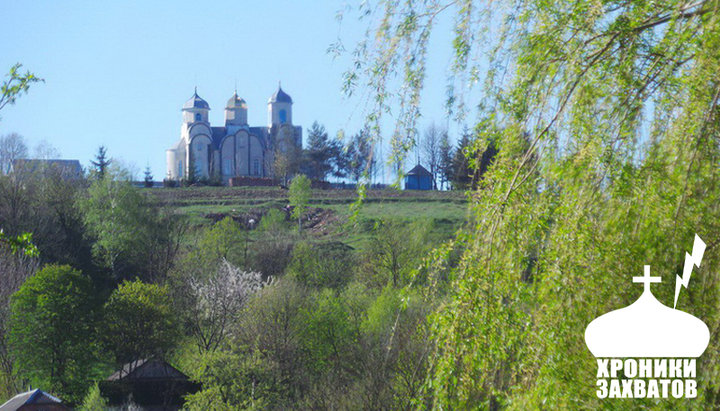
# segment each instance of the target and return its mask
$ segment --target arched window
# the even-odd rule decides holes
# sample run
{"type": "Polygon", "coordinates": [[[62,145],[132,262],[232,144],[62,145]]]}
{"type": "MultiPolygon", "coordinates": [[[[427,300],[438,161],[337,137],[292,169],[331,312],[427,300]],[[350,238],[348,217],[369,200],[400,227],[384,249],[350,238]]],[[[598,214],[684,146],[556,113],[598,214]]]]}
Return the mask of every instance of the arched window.
{"type": "Polygon", "coordinates": [[[201,113],[196,113],[195,116],[195,121],[202,121],[202,117],[201,113]]]}
{"type": "Polygon", "coordinates": [[[282,109],[279,112],[279,118],[280,124],[285,124],[287,121],[287,114],[286,110],[282,109]]]}

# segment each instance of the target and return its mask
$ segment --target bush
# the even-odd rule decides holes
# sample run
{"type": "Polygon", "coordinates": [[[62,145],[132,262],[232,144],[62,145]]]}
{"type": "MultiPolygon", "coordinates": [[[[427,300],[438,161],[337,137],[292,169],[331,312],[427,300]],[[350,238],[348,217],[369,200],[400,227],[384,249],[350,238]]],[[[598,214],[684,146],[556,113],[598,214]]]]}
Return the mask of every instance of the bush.
{"type": "Polygon", "coordinates": [[[355,261],[352,255],[352,248],[341,242],[334,242],[315,244],[307,242],[301,242],[295,246],[288,269],[288,274],[294,277],[299,283],[319,289],[325,287],[340,289],[346,285],[353,276],[355,261]]]}

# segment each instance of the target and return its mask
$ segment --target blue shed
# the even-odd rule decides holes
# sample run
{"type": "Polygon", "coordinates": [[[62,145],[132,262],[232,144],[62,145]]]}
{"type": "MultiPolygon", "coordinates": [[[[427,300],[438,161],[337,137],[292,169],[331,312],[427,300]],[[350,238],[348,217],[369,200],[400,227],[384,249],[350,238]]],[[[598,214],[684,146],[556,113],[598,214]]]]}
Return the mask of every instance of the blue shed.
{"type": "Polygon", "coordinates": [[[419,164],[411,170],[406,174],[405,178],[405,190],[431,190],[433,186],[432,183],[432,175],[429,171],[419,164]]]}

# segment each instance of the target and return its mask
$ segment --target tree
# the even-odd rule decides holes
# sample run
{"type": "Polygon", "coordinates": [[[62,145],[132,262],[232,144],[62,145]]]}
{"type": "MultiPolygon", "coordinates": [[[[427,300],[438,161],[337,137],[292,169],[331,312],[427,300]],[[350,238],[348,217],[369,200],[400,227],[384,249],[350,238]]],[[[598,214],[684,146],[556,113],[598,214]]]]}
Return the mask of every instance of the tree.
{"type": "Polygon", "coordinates": [[[447,189],[447,186],[453,175],[453,160],[454,154],[453,149],[449,141],[448,132],[442,134],[439,146],[439,163],[438,168],[440,179],[441,189],[447,189]]]}
{"type": "Polygon", "coordinates": [[[33,153],[34,157],[38,159],[48,160],[53,159],[57,159],[61,157],[60,151],[49,142],[47,140],[43,139],[34,146],[33,153]]]}
{"type": "Polygon", "coordinates": [[[447,138],[447,131],[436,126],[433,122],[425,131],[421,147],[423,161],[428,165],[430,173],[432,174],[432,188],[437,190],[437,181],[440,174],[441,154],[441,143],[443,138],[447,138]]]}
{"type": "Polygon", "coordinates": [[[93,253],[97,260],[110,271],[114,279],[118,281],[138,276],[142,279],[149,281],[162,279],[172,266],[180,245],[180,240],[186,226],[183,221],[176,216],[150,205],[147,199],[127,181],[115,181],[110,174],[103,179],[94,181],[88,190],[87,197],[80,199],[80,206],[89,235],[94,238],[93,253]]]}
{"type": "Polygon", "coordinates": [[[8,246],[0,245],[0,278],[3,278],[0,282],[0,388],[0,396],[4,397],[13,394],[20,388],[13,374],[13,363],[7,343],[7,339],[9,327],[11,296],[18,291],[22,284],[37,271],[39,264],[36,258],[29,257],[22,253],[13,252],[8,246]]]}
{"type": "Polygon", "coordinates": [[[307,176],[300,174],[293,179],[289,189],[289,204],[293,209],[292,216],[298,220],[298,230],[301,230],[301,222],[302,218],[306,212],[312,191],[311,188],[311,181],[307,176]]]}
{"type": "Polygon", "coordinates": [[[304,153],[304,162],[302,170],[310,179],[323,181],[331,174],[338,176],[338,172],[342,172],[342,162],[341,158],[342,152],[342,146],[339,140],[336,139],[330,140],[324,127],[315,121],[308,131],[308,146],[304,153]]]}
{"type": "Polygon", "coordinates": [[[80,401],[93,376],[91,372],[94,359],[95,326],[97,307],[95,295],[91,282],[79,272],[68,266],[49,265],[28,279],[12,297],[9,340],[12,355],[15,360],[17,370],[35,386],[40,386],[61,396],[71,403],[80,401]]]}
{"type": "Polygon", "coordinates": [[[458,143],[458,147],[454,151],[454,156],[452,160],[452,176],[450,180],[454,188],[459,189],[464,189],[468,188],[472,180],[470,164],[469,160],[467,158],[471,143],[469,134],[466,130],[458,143]]]}
{"type": "Polygon", "coordinates": [[[27,71],[23,74],[19,71],[23,66],[19,63],[18,63],[11,67],[7,76],[9,79],[4,81],[0,87],[0,110],[9,105],[15,104],[18,97],[27,92],[31,84],[44,81],[43,79],[39,78],[29,71],[27,71]]]}
{"type": "Polygon", "coordinates": [[[100,390],[97,383],[91,386],[83,400],[82,404],[79,408],[80,411],[103,411],[108,409],[109,405],[106,399],[102,397],[100,390]]]}
{"type": "Polygon", "coordinates": [[[147,188],[152,188],[154,183],[153,182],[153,177],[152,172],[148,164],[144,172],[144,186],[147,188]]]}
{"type": "Polygon", "coordinates": [[[177,318],[174,312],[167,286],[148,284],[136,280],[131,282],[127,281],[121,283],[111,295],[104,307],[103,312],[102,342],[118,365],[150,357],[163,357],[175,344],[179,336],[179,331],[177,318]]]}
{"type": "Polygon", "coordinates": [[[111,160],[107,156],[107,150],[105,146],[99,146],[98,150],[95,156],[95,160],[90,161],[93,167],[94,167],[93,172],[97,180],[103,180],[105,177],[109,167],[111,160]]]}
{"type": "Polygon", "coordinates": [[[289,125],[282,125],[279,130],[276,137],[273,153],[274,158],[273,163],[273,173],[276,178],[281,178],[284,186],[286,185],[291,177],[299,171],[302,149],[298,144],[295,137],[295,132],[293,127],[289,125]]]}
{"type": "Polygon", "coordinates": [[[349,159],[345,162],[347,169],[346,174],[357,184],[364,175],[371,179],[374,176],[375,166],[377,160],[374,156],[374,148],[368,130],[363,130],[353,136],[346,148],[346,154],[349,159]]]}
{"type": "Polygon", "coordinates": [[[239,318],[248,298],[268,283],[262,279],[261,273],[242,270],[232,265],[226,259],[221,259],[214,268],[200,275],[184,275],[175,289],[184,301],[182,309],[190,334],[194,337],[197,348],[202,353],[215,350],[224,343],[231,334],[239,318]]]}
{"type": "Polygon", "coordinates": [[[375,232],[365,253],[364,261],[365,265],[364,269],[370,275],[369,282],[373,285],[380,287],[390,284],[394,287],[400,287],[406,285],[410,278],[410,273],[419,263],[422,257],[428,251],[427,240],[428,226],[422,222],[410,224],[394,221],[382,221],[375,228],[375,232]]]}
{"type": "Polygon", "coordinates": [[[329,288],[340,290],[350,281],[353,272],[357,263],[352,254],[352,248],[345,244],[340,242],[314,243],[305,241],[297,244],[293,249],[292,258],[287,270],[287,274],[292,277],[300,284],[318,289],[329,288]]]}
{"type": "Polygon", "coordinates": [[[23,137],[15,132],[1,137],[0,138],[0,174],[8,174],[13,166],[13,162],[18,159],[23,159],[28,157],[28,150],[23,137]]]}
{"type": "MultiPolygon", "coordinates": [[[[720,237],[720,227],[706,223],[719,217],[720,173],[717,168],[720,106],[720,21],[715,1],[670,1],[650,6],[641,2],[608,3],[523,1],[504,8],[480,0],[458,3],[387,1],[358,7],[363,16],[370,16],[369,39],[358,45],[353,63],[355,68],[346,76],[349,92],[357,84],[369,84],[375,107],[368,116],[379,123],[393,101],[399,130],[414,129],[420,116],[419,103],[432,47],[427,47],[440,14],[453,13],[451,74],[447,106],[462,122],[471,106],[481,112],[472,137],[471,175],[475,175],[483,159],[477,157],[492,141],[498,153],[471,194],[468,225],[461,230],[455,245],[462,255],[446,295],[432,294],[444,304],[430,319],[434,347],[426,385],[415,398],[428,408],[457,409],[497,408],[537,409],[600,408],[609,406],[598,399],[590,382],[595,379],[595,364],[581,338],[588,323],[598,314],[631,304],[642,291],[628,285],[628,273],[637,273],[642,261],[675,268],[693,238],[696,231],[708,238],[720,237]],[[465,94],[475,84],[486,85],[465,94]]],[[[720,318],[717,289],[700,287],[687,291],[686,307],[713,324],[720,318]]],[[[697,381],[704,398],[695,406],[713,408],[720,391],[715,381],[720,374],[718,353],[707,351],[705,381],[697,381]]],[[[672,286],[656,288],[660,300],[673,301],[672,286]]],[[[435,252],[433,265],[443,266],[447,252],[435,252]]],[[[670,401],[656,407],[683,408],[687,403],[670,401]]],[[[716,247],[709,258],[717,259],[720,252],[716,247]]],[[[634,407],[629,402],[617,407],[634,407]]],[[[396,140],[408,134],[396,133],[396,140]]]]}

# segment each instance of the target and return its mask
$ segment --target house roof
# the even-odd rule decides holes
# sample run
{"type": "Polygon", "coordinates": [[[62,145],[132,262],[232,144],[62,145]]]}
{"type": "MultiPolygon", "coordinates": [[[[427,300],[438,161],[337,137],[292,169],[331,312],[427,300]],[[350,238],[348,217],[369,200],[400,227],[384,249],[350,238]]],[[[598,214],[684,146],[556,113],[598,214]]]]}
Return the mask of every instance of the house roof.
{"type": "Polygon", "coordinates": [[[19,394],[9,400],[0,406],[0,411],[14,411],[25,405],[36,404],[34,405],[49,404],[62,404],[62,401],[56,397],[44,392],[39,389],[35,389],[24,393],[19,394]]]}
{"type": "Polygon", "coordinates": [[[150,380],[189,380],[187,376],[163,360],[155,359],[141,359],[126,364],[118,371],[107,378],[107,381],[150,380]]]}
{"type": "Polygon", "coordinates": [[[33,172],[49,170],[53,170],[58,171],[67,176],[77,177],[82,176],[83,170],[79,160],[53,159],[15,159],[12,164],[13,170],[17,172],[33,172]]]}
{"type": "Polygon", "coordinates": [[[432,174],[420,164],[418,164],[406,174],[407,176],[414,175],[432,176],[432,174]]]}

